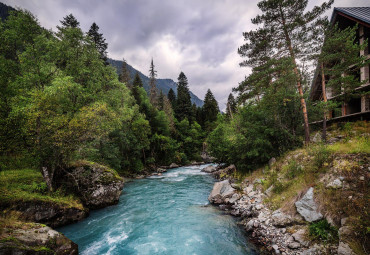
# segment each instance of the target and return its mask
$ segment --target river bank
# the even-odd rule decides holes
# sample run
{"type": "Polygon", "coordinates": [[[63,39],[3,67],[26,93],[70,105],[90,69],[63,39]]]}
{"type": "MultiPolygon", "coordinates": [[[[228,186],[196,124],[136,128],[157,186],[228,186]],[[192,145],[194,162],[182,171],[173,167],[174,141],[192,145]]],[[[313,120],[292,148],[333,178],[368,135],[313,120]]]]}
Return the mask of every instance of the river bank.
{"type": "Polygon", "coordinates": [[[207,170],[220,181],[215,184],[208,200],[222,210],[240,219],[239,223],[249,234],[252,240],[268,254],[296,255],[334,254],[343,255],[366,254],[367,247],[366,238],[366,214],[368,206],[365,194],[369,194],[369,188],[367,184],[369,180],[370,160],[368,137],[368,132],[359,131],[348,136],[340,133],[329,133],[329,145],[315,144],[309,147],[292,151],[277,160],[271,160],[267,166],[246,175],[240,175],[233,165],[223,169],[217,168],[207,170]]]}

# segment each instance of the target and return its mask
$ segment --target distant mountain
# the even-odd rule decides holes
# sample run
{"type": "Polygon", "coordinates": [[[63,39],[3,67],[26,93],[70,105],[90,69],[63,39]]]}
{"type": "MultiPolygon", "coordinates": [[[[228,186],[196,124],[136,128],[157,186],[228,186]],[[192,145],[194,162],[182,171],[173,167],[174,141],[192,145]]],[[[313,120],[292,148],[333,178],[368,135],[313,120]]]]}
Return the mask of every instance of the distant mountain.
{"type": "Polygon", "coordinates": [[[5,20],[9,15],[9,11],[13,11],[12,10],[14,11],[15,9],[0,2],[0,16],[1,20],[5,20]]]}
{"type": "MultiPolygon", "coordinates": [[[[156,79],[156,85],[158,89],[162,91],[166,96],[171,88],[174,90],[175,94],[177,94],[177,84],[171,79],[156,79]]],[[[147,92],[149,91],[149,77],[148,77],[128,64],[128,70],[130,74],[132,82],[137,71],[138,72],[140,77],[143,82],[144,87],[147,92]]],[[[108,59],[108,61],[112,66],[116,68],[118,74],[120,73],[122,66],[122,61],[115,60],[111,59],[108,59]]],[[[200,99],[194,94],[190,91],[191,99],[192,103],[194,103],[199,107],[203,106],[204,102],[200,99]]]]}

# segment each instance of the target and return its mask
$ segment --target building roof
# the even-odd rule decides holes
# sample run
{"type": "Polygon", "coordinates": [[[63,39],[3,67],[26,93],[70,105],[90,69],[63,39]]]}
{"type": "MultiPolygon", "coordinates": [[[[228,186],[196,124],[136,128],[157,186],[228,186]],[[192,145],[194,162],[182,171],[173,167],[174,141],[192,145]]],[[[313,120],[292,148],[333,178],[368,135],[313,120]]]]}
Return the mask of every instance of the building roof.
{"type": "Polygon", "coordinates": [[[333,14],[331,18],[331,22],[334,22],[336,14],[339,12],[349,16],[357,20],[361,21],[365,23],[370,24],[370,7],[345,7],[337,8],[338,7],[334,8],[333,14]]]}

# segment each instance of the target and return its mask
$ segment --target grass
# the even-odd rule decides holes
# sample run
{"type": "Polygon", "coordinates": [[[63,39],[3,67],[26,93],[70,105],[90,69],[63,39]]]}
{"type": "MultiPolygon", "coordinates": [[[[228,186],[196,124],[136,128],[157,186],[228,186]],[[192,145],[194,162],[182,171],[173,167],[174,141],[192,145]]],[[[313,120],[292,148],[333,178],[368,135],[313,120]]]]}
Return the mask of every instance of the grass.
{"type": "Polygon", "coordinates": [[[71,194],[67,194],[62,190],[60,189],[55,192],[51,193],[48,192],[42,176],[40,172],[34,169],[18,169],[16,170],[5,170],[0,172],[0,205],[8,207],[7,206],[15,204],[19,202],[39,201],[56,203],[66,208],[74,207],[79,209],[83,209],[83,206],[78,198],[71,194]]]}
{"type": "Polygon", "coordinates": [[[355,137],[347,141],[339,142],[336,143],[328,146],[328,150],[332,152],[333,153],[354,154],[361,153],[365,153],[370,154],[370,141],[369,137],[365,136],[361,136],[363,137],[355,137]]]}

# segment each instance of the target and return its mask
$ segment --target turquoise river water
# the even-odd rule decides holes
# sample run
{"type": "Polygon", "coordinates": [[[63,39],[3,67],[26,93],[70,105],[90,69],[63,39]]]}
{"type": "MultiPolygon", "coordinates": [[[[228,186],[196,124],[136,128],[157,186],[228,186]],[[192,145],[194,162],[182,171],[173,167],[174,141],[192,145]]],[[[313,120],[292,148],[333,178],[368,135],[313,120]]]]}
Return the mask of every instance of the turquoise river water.
{"type": "Polygon", "coordinates": [[[219,255],[257,254],[248,243],[242,230],[237,226],[234,218],[223,213],[215,207],[209,204],[208,197],[213,186],[214,180],[211,176],[200,171],[206,165],[198,166],[182,167],[170,170],[161,176],[155,176],[126,183],[118,204],[100,210],[92,211],[89,217],[80,222],[57,229],[79,245],[80,254],[86,255],[103,254],[120,254],[124,255],[137,254],[156,254],[173,255],[178,254],[219,255]]]}

